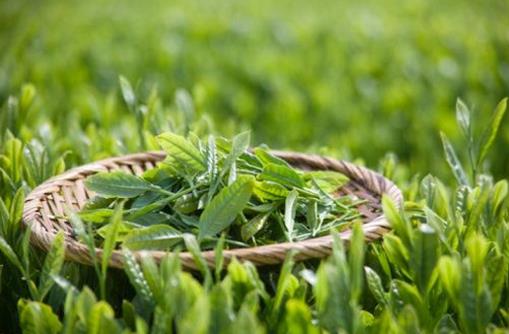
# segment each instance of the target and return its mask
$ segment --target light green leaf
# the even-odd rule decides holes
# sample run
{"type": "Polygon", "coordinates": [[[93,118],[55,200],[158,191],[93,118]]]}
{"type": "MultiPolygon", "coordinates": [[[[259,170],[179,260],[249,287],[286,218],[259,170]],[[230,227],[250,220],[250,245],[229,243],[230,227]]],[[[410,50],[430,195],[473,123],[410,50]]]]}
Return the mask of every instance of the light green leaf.
{"type": "Polygon", "coordinates": [[[94,304],[90,311],[87,321],[87,334],[105,334],[120,333],[120,326],[116,323],[114,311],[109,304],[103,301],[99,301],[98,303],[94,304]]]}
{"type": "Polygon", "coordinates": [[[176,168],[185,168],[192,172],[200,172],[205,170],[206,166],[204,157],[202,154],[192,143],[182,136],[171,133],[165,133],[157,136],[157,142],[168,155],[165,162],[172,166],[177,165],[176,168]]]}
{"type": "Polygon", "coordinates": [[[50,250],[47,254],[43,266],[39,283],[39,299],[42,301],[53,285],[54,281],[52,277],[53,276],[59,275],[64,261],[65,250],[64,243],[64,235],[62,230],[55,236],[50,250]]]}
{"type": "Polygon", "coordinates": [[[186,134],[188,132],[192,122],[194,118],[195,110],[192,98],[188,91],[184,89],[178,89],[175,94],[175,99],[178,109],[184,116],[186,130],[186,134]]]}
{"type": "Polygon", "coordinates": [[[22,216],[23,212],[24,202],[25,196],[23,187],[20,187],[15,194],[11,202],[10,211],[10,219],[12,223],[17,224],[21,221],[22,216]]]}
{"type": "Polygon", "coordinates": [[[113,215],[114,211],[113,209],[103,208],[100,208],[96,209],[86,209],[79,212],[78,213],[79,217],[83,220],[87,222],[96,223],[103,223],[107,221],[113,215]]]}
{"type": "Polygon", "coordinates": [[[249,220],[248,222],[242,225],[241,230],[241,234],[242,240],[246,241],[253,237],[257,232],[261,230],[267,221],[267,219],[270,215],[270,213],[262,213],[249,220]]]}
{"type": "Polygon", "coordinates": [[[123,253],[124,257],[124,269],[132,285],[135,289],[138,294],[147,305],[152,305],[154,300],[153,295],[144,276],[142,271],[133,254],[128,250],[124,249],[123,253]]]}
{"type": "Polygon", "coordinates": [[[268,201],[281,200],[288,196],[288,190],[283,186],[278,183],[273,182],[269,181],[256,181],[254,187],[253,192],[255,196],[263,202],[268,201]]]}
{"type": "Polygon", "coordinates": [[[336,191],[343,186],[349,181],[349,178],[345,175],[341,173],[333,171],[311,171],[304,174],[304,179],[308,180],[313,179],[316,183],[320,189],[327,193],[332,193],[336,191]]]}
{"type": "Polygon", "coordinates": [[[457,305],[459,302],[459,295],[461,287],[461,265],[457,260],[452,258],[448,256],[442,256],[439,260],[437,265],[440,279],[441,282],[453,303],[457,305]]]}
{"type": "Polygon", "coordinates": [[[462,130],[466,138],[469,138],[470,134],[470,118],[471,114],[469,109],[463,101],[459,98],[458,98],[456,102],[456,119],[458,124],[462,130]]]}
{"type": "Polygon", "coordinates": [[[396,233],[403,241],[406,247],[410,247],[412,245],[411,230],[411,226],[407,219],[406,220],[402,213],[398,211],[395,205],[389,197],[383,195],[382,200],[382,205],[384,214],[389,222],[396,233]]]}
{"type": "Polygon", "coordinates": [[[495,110],[492,116],[490,124],[485,129],[480,142],[479,149],[480,152],[478,158],[477,165],[480,166],[484,160],[496,137],[501,123],[503,118],[506,111],[507,103],[507,98],[505,98],[500,101],[495,110]]]}
{"type": "Polygon", "coordinates": [[[235,136],[232,140],[232,146],[231,150],[227,156],[225,160],[222,172],[222,175],[226,175],[226,172],[230,170],[230,168],[235,161],[239,157],[249,148],[250,140],[250,131],[245,131],[235,136]]]}
{"type": "Polygon", "coordinates": [[[97,193],[99,196],[107,198],[115,197],[124,198],[132,198],[140,195],[149,190],[154,190],[154,186],[140,177],[120,171],[109,172],[99,173],[91,176],[86,179],[85,184],[88,189],[97,193]]]}
{"type": "Polygon", "coordinates": [[[259,147],[258,147],[254,149],[254,152],[256,156],[262,164],[264,166],[265,166],[269,164],[275,164],[291,168],[290,164],[289,164],[284,160],[280,158],[275,156],[267,151],[266,149],[259,147]]]}
{"type": "Polygon", "coordinates": [[[134,111],[136,107],[136,97],[134,93],[133,89],[130,83],[125,77],[121,76],[119,76],[119,81],[123,98],[127,105],[130,111],[134,112],[134,111]]]}
{"type": "Polygon", "coordinates": [[[388,306],[389,304],[385,291],[384,291],[381,279],[375,271],[368,267],[364,267],[366,277],[366,281],[369,289],[377,301],[384,306],[388,306]]]}
{"type": "Polygon", "coordinates": [[[297,207],[297,203],[298,193],[296,190],[292,190],[288,195],[285,201],[285,208],[284,221],[287,231],[290,242],[293,238],[293,233],[295,222],[295,216],[297,207]]]}
{"type": "Polygon", "coordinates": [[[273,163],[268,163],[264,168],[262,172],[259,176],[259,180],[271,181],[285,186],[291,188],[295,187],[302,188],[305,186],[304,180],[294,169],[273,163]]]}
{"type": "Polygon", "coordinates": [[[185,242],[186,248],[191,254],[194,260],[197,267],[205,278],[205,285],[211,284],[211,275],[210,270],[205,259],[202,254],[198,242],[193,234],[185,233],[183,236],[185,242]]]}
{"type": "Polygon", "coordinates": [[[23,273],[24,271],[23,267],[17,255],[11,247],[6,241],[3,237],[0,236],[0,252],[15,266],[23,273]]]}
{"type": "Polygon", "coordinates": [[[115,209],[113,216],[112,215],[109,225],[112,226],[108,229],[103,246],[103,251],[101,261],[101,269],[104,275],[106,275],[107,270],[110,257],[116,245],[118,233],[122,222],[123,203],[120,203],[115,209]]]}
{"type": "Polygon", "coordinates": [[[350,273],[350,280],[351,298],[356,301],[360,296],[362,291],[363,283],[363,274],[364,252],[364,236],[361,225],[360,223],[356,222],[352,229],[352,234],[350,246],[350,251],[348,257],[348,261],[350,273]]]}
{"type": "Polygon", "coordinates": [[[18,303],[18,308],[20,316],[20,325],[21,329],[24,334],[49,334],[60,333],[62,326],[57,316],[53,312],[50,306],[37,302],[20,300],[18,303]]]}
{"type": "Polygon", "coordinates": [[[167,250],[174,246],[182,240],[182,233],[176,229],[168,225],[161,224],[159,225],[153,225],[148,227],[133,229],[126,235],[122,244],[123,247],[133,250],[149,249],[156,250],[167,250]]]}
{"type": "Polygon", "coordinates": [[[460,185],[469,185],[468,179],[465,172],[463,167],[461,164],[453,147],[445,134],[441,132],[440,134],[441,136],[444,152],[445,152],[446,160],[450,167],[456,179],[460,185]]]}
{"type": "Polygon", "coordinates": [[[311,312],[308,305],[304,301],[296,299],[290,299],[286,304],[285,321],[286,323],[287,333],[304,333],[311,334],[315,333],[317,334],[321,332],[317,328],[313,326],[311,312]]]}
{"type": "Polygon", "coordinates": [[[225,236],[226,235],[222,234],[217,243],[214,250],[215,258],[215,276],[216,282],[219,282],[220,280],[221,273],[223,269],[224,265],[224,260],[223,253],[225,241],[225,236]]]}
{"type": "Polygon", "coordinates": [[[222,231],[229,226],[241,211],[243,210],[250,198],[254,187],[254,177],[250,176],[239,176],[233,184],[222,189],[205,208],[200,217],[199,239],[201,240],[205,237],[214,235],[222,231]]]}

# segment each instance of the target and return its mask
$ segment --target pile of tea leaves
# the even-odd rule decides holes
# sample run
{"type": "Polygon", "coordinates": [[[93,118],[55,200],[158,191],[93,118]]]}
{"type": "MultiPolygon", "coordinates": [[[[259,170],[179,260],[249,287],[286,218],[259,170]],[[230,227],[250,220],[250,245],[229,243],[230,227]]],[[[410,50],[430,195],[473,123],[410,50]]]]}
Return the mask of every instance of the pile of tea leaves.
{"type": "Polygon", "coordinates": [[[205,142],[191,133],[187,138],[173,133],[164,133],[157,137],[158,143],[167,154],[166,159],[139,177],[122,171],[98,173],[87,178],[85,182],[87,189],[96,194],[78,214],[94,233],[96,245],[100,246],[114,227],[117,244],[133,250],[147,249],[170,250],[183,245],[183,237],[186,232],[197,236],[201,249],[212,249],[220,239],[225,241],[227,247],[243,247],[302,240],[327,234],[331,231],[345,228],[361,216],[355,207],[363,201],[351,196],[340,196],[337,190],[350,180],[343,174],[332,171],[304,171],[294,168],[284,160],[270,153],[266,147],[259,147],[249,150],[250,135],[246,131],[229,140],[210,136],[205,142]]]}

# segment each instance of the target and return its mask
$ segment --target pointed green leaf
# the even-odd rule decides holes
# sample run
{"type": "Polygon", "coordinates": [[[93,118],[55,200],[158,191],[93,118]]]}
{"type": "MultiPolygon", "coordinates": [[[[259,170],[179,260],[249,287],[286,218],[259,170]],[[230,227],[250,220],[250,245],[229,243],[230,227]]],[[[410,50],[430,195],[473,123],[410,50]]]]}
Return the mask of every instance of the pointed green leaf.
{"type": "Polygon", "coordinates": [[[279,200],[283,199],[287,197],[289,192],[285,187],[277,183],[269,181],[256,181],[253,191],[254,195],[263,202],[270,201],[279,200]]]}
{"type": "Polygon", "coordinates": [[[255,156],[259,159],[263,166],[265,166],[269,164],[275,164],[290,168],[292,167],[284,160],[280,158],[275,156],[267,151],[266,149],[259,147],[258,147],[254,149],[255,156]]]}
{"type": "Polygon", "coordinates": [[[469,185],[468,179],[465,172],[463,167],[460,162],[454,149],[450,142],[444,133],[440,132],[441,137],[444,151],[445,152],[446,160],[452,171],[456,179],[460,185],[469,185]]]}
{"type": "Polygon", "coordinates": [[[154,189],[154,186],[140,177],[120,171],[114,171],[112,172],[98,173],[87,178],[85,182],[86,187],[90,190],[96,192],[99,196],[107,198],[115,197],[124,198],[130,198],[138,196],[147,191],[154,189]]]}
{"type": "Polygon", "coordinates": [[[0,236],[0,252],[16,267],[23,273],[24,271],[23,267],[17,255],[11,247],[6,241],[3,237],[0,236]]]}
{"type": "Polygon", "coordinates": [[[64,235],[62,230],[55,236],[50,251],[47,253],[42,270],[39,285],[40,300],[43,300],[45,296],[50,290],[54,283],[52,276],[56,276],[60,273],[64,260],[65,251],[64,242],[64,235]]]}
{"type": "Polygon", "coordinates": [[[103,246],[103,251],[101,261],[101,269],[104,275],[105,275],[111,255],[116,245],[118,233],[122,222],[123,202],[116,207],[113,215],[109,223],[110,227],[106,233],[105,240],[103,246]]]}
{"type": "Polygon", "coordinates": [[[204,157],[202,154],[192,143],[182,136],[171,133],[165,133],[157,136],[157,142],[168,155],[165,161],[166,162],[174,166],[176,162],[176,168],[184,168],[188,169],[192,172],[200,172],[205,170],[206,166],[204,157]]]}
{"type": "Polygon", "coordinates": [[[384,306],[388,306],[389,303],[385,292],[383,288],[382,282],[380,277],[375,271],[368,267],[364,267],[365,272],[366,276],[366,281],[369,289],[377,301],[384,306]]]}
{"type": "Polygon", "coordinates": [[[177,244],[182,240],[182,233],[169,225],[161,224],[159,225],[153,225],[148,227],[133,229],[126,235],[122,244],[122,247],[128,248],[132,250],[139,250],[143,249],[150,250],[168,250],[177,244]]]}
{"type": "Polygon", "coordinates": [[[239,176],[233,184],[222,189],[205,208],[200,217],[199,239],[201,240],[205,237],[214,235],[222,231],[230,225],[237,216],[245,207],[251,196],[254,185],[254,177],[250,176],[239,176]]]}
{"type": "Polygon", "coordinates": [[[262,172],[259,176],[259,180],[270,181],[275,182],[290,188],[297,187],[302,189],[305,185],[303,178],[292,168],[272,163],[268,163],[264,168],[262,172]]]}
{"type": "Polygon", "coordinates": [[[462,130],[466,138],[468,138],[470,134],[470,111],[469,109],[463,101],[459,98],[458,98],[456,102],[456,119],[458,124],[462,130]]]}
{"type": "Polygon", "coordinates": [[[479,150],[479,154],[477,164],[478,166],[482,164],[497,135],[499,128],[503,118],[506,111],[507,103],[507,98],[503,98],[499,103],[495,109],[490,123],[485,129],[480,142],[479,150]]]}
{"type": "Polygon", "coordinates": [[[295,216],[297,207],[297,203],[298,193],[296,190],[292,190],[288,195],[285,201],[285,208],[284,221],[287,231],[290,242],[293,238],[293,233],[295,222],[295,216]]]}
{"type": "Polygon", "coordinates": [[[267,219],[270,215],[270,213],[261,213],[256,216],[248,221],[248,222],[242,225],[241,230],[241,236],[242,240],[246,241],[252,238],[257,232],[261,230],[267,221],[267,219]]]}
{"type": "Polygon", "coordinates": [[[127,105],[130,111],[134,111],[136,106],[136,97],[134,93],[133,89],[130,83],[125,77],[121,76],[119,76],[119,81],[123,98],[127,105]]]}
{"type": "Polygon", "coordinates": [[[320,189],[327,193],[332,193],[336,191],[343,186],[349,181],[349,178],[345,175],[341,173],[333,171],[311,171],[304,174],[304,179],[309,180],[313,179],[316,183],[320,189]]]}
{"type": "Polygon", "coordinates": [[[129,250],[125,249],[123,252],[124,260],[124,269],[132,285],[135,289],[138,294],[147,305],[152,305],[153,301],[153,295],[144,276],[142,271],[133,254],[129,250]]]}

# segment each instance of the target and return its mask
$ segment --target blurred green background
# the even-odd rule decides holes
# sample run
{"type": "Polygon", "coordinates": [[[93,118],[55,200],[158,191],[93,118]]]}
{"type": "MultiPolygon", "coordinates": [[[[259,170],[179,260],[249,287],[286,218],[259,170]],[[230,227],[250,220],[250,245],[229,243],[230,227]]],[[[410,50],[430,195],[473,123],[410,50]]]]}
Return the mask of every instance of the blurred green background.
{"type": "MultiPolygon", "coordinates": [[[[138,119],[123,103],[118,86],[118,75],[124,75],[135,85],[140,99],[151,106],[145,131],[158,132],[177,114],[173,96],[177,88],[186,88],[194,98],[198,115],[211,115],[216,133],[227,135],[241,129],[252,128],[255,143],[264,142],[275,148],[332,153],[337,156],[362,159],[373,166],[388,152],[394,152],[412,173],[447,173],[438,133],[442,129],[459,145],[463,145],[455,123],[454,108],[457,96],[463,98],[480,119],[486,120],[498,101],[509,93],[509,1],[423,1],[345,1],[263,0],[241,1],[107,1],[0,1],[0,101],[6,101],[9,95],[18,93],[23,83],[32,83],[37,90],[37,99],[27,118],[13,126],[1,125],[28,142],[35,138],[48,145],[58,154],[70,149],[69,162],[78,163],[108,155],[140,150],[134,129],[138,119]]],[[[502,132],[490,157],[495,175],[507,177],[509,125],[502,125],[502,132]]]]}

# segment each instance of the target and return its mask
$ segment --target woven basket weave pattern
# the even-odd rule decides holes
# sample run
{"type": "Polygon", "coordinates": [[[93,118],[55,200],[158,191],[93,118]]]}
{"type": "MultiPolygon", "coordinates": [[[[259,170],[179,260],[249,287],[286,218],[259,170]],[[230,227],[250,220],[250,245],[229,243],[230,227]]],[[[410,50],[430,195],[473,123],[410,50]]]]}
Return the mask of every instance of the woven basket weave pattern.
{"type": "MultiPolygon", "coordinates": [[[[92,264],[92,258],[86,246],[76,241],[71,225],[65,217],[66,210],[70,209],[79,211],[93,195],[84,185],[84,181],[88,176],[96,173],[120,169],[128,173],[140,175],[145,171],[152,168],[166,156],[161,152],[148,152],[107,159],[72,169],[43,183],[32,191],[25,200],[23,219],[24,224],[30,225],[32,230],[31,243],[37,247],[48,251],[57,232],[63,230],[65,234],[66,256],[68,260],[85,264],[92,264]]],[[[346,162],[315,155],[276,151],[272,152],[298,168],[305,170],[334,170],[344,173],[352,180],[337,192],[341,194],[351,194],[366,200],[366,203],[357,207],[365,222],[362,226],[366,240],[371,241],[379,238],[390,229],[380,207],[380,199],[382,194],[389,196],[399,208],[402,202],[402,195],[399,189],[390,181],[378,174],[365,168],[346,162]]],[[[234,257],[242,261],[248,260],[258,266],[282,263],[290,250],[295,250],[295,260],[301,260],[327,257],[332,251],[332,236],[325,236],[292,243],[282,243],[249,248],[230,249],[223,252],[225,265],[234,257]]],[[[179,253],[184,269],[195,270],[196,266],[190,253],[179,253]]],[[[110,267],[122,268],[123,263],[122,252],[117,250],[111,255],[110,267]]],[[[133,252],[138,259],[144,252],[158,261],[167,253],[162,251],[133,252]]],[[[214,251],[204,251],[203,255],[209,266],[214,267],[214,251]]],[[[339,234],[342,240],[348,242],[352,231],[347,230],[339,234]]],[[[96,254],[99,259],[103,250],[96,248],[96,254]]]]}

